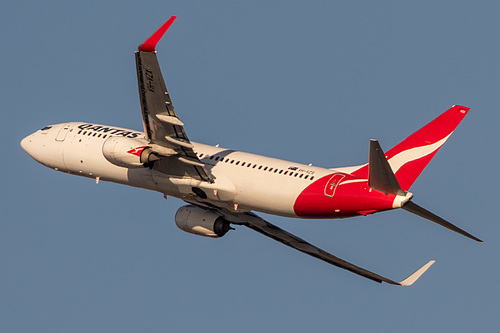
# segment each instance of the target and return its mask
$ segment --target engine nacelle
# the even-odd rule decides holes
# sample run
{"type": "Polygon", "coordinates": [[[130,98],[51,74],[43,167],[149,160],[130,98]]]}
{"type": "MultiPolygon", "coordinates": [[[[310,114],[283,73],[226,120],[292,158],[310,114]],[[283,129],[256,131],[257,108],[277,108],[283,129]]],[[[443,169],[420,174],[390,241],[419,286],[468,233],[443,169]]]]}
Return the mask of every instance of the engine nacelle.
{"type": "Polygon", "coordinates": [[[110,162],[121,167],[132,168],[141,168],[150,161],[151,149],[146,146],[146,141],[134,138],[129,138],[117,136],[111,136],[103,143],[102,152],[105,158],[110,162]]]}
{"type": "Polygon", "coordinates": [[[204,209],[193,205],[188,205],[180,208],[177,212],[175,218],[176,225],[182,230],[186,232],[207,237],[211,237],[216,238],[224,236],[231,229],[229,222],[225,220],[222,216],[213,211],[204,209]]]}

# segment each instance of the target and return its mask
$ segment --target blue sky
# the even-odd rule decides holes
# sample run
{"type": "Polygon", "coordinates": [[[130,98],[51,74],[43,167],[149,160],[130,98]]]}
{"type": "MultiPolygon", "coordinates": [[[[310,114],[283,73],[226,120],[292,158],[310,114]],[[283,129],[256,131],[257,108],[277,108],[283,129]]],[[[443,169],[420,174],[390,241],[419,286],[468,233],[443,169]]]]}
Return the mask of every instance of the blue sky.
{"type": "Polygon", "coordinates": [[[498,107],[500,44],[498,40],[500,3],[493,1],[249,1],[45,1],[4,2],[0,5],[3,119],[0,134],[5,149],[2,167],[0,254],[0,326],[4,332],[159,332],[372,331],[396,332],[447,331],[498,331],[500,229],[496,212],[498,201],[498,107]],[[327,167],[361,164],[367,161],[369,139],[376,138],[386,150],[456,103],[472,107],[469,114],[412,187],[416,202],[486,241],[482,245],[401,210],[361,218],[319,221],[286,219],[262,214],[266,219],[344,259],[398,281],[432,258],[438,262],[413,286],[408,288],[380,285],[301,254],[243,227],[217,240],[186,234],[175,226],[174,216],[182,201],[153,192],[61,174],[37,164],[18,145],[23,137],[48,124],[75,120],[142,129],[133,50],[172,15],[179,16],[156,50],[173,102],[191,140],[327,167]]]}

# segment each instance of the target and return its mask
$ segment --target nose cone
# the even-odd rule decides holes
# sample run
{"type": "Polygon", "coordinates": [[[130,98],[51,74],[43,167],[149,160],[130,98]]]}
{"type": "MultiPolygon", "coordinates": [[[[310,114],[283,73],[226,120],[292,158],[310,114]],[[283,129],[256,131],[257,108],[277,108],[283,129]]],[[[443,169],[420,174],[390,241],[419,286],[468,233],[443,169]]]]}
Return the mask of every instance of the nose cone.
{"type": "Polygon", "coordinates": [[[64,167],[63,152],[64,145],[62,141],[57,141],[56,136],[63,124],[48,126],[36,132],[35,132],[21,140],[20,144],[23,149],[27,153],[36,161],[48,167],[61,169],[64,167]]]}
{"type": "Polygon", "coordinates": [[[22,140],[20,144],[24,151],[33,157],[33,151],[32,153],[33,148],[32,139],[32,135],[29,135],[22,140]]]}
{"type": "Polygon", "coordinates": [[[39,131],[29,135],[21,140],[20,144],[24,151],[30,155],[33,159],[42,164],[46,165],[46,158],[50,149],[47,148],[47,135],[41,135],[39,131]]]}

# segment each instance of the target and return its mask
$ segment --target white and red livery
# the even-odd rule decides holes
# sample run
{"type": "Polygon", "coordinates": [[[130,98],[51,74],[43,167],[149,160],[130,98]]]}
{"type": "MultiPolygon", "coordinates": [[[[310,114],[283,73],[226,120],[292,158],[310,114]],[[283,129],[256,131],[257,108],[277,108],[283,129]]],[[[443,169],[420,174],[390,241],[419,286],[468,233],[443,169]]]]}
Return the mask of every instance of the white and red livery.
{"type": "Polygon", "coordinates": [[[38,162],[55,170],[76,175],[148,189],[181,199],[189,204],[179,209],[175,217],[176,224],[183,230],[194,234],[211,237],[221,237],[232,229],[231,225],[243,225],[307,254],[375,281],[409,286],[435,262],[430,261],[405,280],[397,282],[349,263],[326,252],[264,220],[250,211],[255,211],[296,218],[332,219],[371,214],[400,207],[475,240],[480,240],[412,202],[412,194],[408,191],[415,180],[468,112],[469,108],[456,105],[385,153],[375,139],[370,142],[369,162],[365,165],[339,168],[322,168],[193,142],[189,140],[174,108],[163,79],[156,56],[156,45],[176,18],[172,16],[165,24],[141,45],[136,52],[137,72],[144,128],[144,133],[119,127],[77,122],[65,123],[48,126],[24,138],[21,143],[23,149],[38,162]]]}

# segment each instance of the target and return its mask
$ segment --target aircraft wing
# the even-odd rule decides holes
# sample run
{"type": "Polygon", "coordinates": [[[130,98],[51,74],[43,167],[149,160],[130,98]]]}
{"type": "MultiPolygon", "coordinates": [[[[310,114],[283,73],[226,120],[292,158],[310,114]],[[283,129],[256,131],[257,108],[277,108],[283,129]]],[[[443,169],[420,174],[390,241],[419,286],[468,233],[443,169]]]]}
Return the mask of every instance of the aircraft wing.
{"type": "Polygon", "coordinates": [[[177,17],[173,16],[158,29],[153,35],[140,45],[136,54],[136,63],[139,91],[145,134],[153,152],[160,160],[159,165],[164,165],[158,169],[162,172],[191,177],[199,180],[212,182],[212,178],[193,150],[193,146],[185,133],[184,124],[180,121],[174,108],[163,78],[156,55],[155,46],[177,17]],[[168,163],[160,163],[165,159],[169,159],[168,163]],[[176,163],[171,163],[173,159],[176,163]]]}
{"type": "Polygon", "coordinates": [[[394,281],[352,264],[333,255],[288,232],[268,222],[252,213],[230,213],[224,212],[224,217],[231,223],[237,225],[243,225],[290,247],[309,255],[324,261],[335,266],[345,269],[351,272],[380,283],[384,282],[389,284],[405,286],[409,286],[415,282],[435,261],[431,260],[407,278],[399,282],[394,281]]]}

